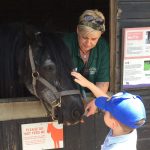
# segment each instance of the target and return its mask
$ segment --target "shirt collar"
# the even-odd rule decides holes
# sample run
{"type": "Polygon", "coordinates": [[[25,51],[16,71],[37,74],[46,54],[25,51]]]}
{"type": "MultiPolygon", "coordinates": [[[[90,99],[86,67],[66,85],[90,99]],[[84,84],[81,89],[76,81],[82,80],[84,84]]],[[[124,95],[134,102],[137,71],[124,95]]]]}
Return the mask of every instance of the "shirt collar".
{"type": "Polygon", "coordinates": [[[136,134],[136,129],[135,129],[130,133],[125,135],[117,136],[113,137],[112,135],[112,131],[111,129],[106,138],[106,143],[110,144],[109,145],[117,143],[121,143],[126,141],[129,140],[130,135],[131,136],[136,134]],[[134,134],[133,133],[134,131],[134,134]]]}

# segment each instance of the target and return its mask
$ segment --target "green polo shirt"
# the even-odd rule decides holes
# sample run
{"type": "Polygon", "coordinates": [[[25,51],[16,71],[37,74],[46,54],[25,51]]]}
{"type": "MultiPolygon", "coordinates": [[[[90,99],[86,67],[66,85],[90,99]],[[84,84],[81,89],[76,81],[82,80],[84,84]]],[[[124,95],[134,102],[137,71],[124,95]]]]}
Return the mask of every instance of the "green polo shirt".
{"type": "Polygon", "coordinates": [[[69,47],[70,51],[73,61],[74,64],[77,69],[77,71],[83,74],[83,69],[87,68],[86,69],[86,74],[87,74],[86,78],[92,82],[94,83],[99,82],[109,82],[110,76],[109,74],[110,70],[110,61],[109,48],[107,43],[104,39],[103,37],[100,37],[96,46],[92,49],[91,50],[88,62],[87,61],[86,67],[80,55],[79,46],[78,42],[77,35],[76,33],[65,33],[63,37],[63,39],[67,46],[69,47]]]}

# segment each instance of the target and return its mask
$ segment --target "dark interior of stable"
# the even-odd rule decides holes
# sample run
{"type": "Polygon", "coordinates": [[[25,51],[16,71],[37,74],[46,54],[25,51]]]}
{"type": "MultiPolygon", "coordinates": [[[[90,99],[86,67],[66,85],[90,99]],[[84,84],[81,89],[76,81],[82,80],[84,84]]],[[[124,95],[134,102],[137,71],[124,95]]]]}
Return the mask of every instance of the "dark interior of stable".
{"type": "Polygon", "coordinates": [[[109,0],[52,0],[12,0],[14,1],[6,0],[2,0],[0,3],[0,23],[19,22],[25,22],[29,23],[34,24],[37,26],[44,26],[50,31],[56,31],[60,32],[67,31],[74,31],[76,30],[76,26],[78,22],[78,18],[83,11],[87,9],[97,9],[103,12],[106,18],[106,31],[104,35],[108,40],[109,38],[109,0]]]}
{"type": "Polygon", "coordinates": [[[39,28],[43,28],[44,27],[47,31],[58,32],[69,32],[76,31],[76,26],[78,22],[78,19],[80,15],[84,10],[89,9],[97,9],[101,11],[104,15],[106,19],[106,32],[101,36],[104,36],[109,43],[109,40],[109,10],[109,0],[52,0],[12,0],[14,1],[8,0],[2,0],[0,3],[0,24],[18,22],[20,22],[32,24],[38,26],[39,28]]]}

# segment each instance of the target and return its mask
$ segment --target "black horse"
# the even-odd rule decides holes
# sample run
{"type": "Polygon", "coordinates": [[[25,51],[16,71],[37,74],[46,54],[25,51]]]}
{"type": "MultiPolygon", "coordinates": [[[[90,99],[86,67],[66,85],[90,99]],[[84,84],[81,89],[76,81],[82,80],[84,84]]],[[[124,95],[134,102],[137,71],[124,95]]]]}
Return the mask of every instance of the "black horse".
{"type": "Polygon", "coordinates": [[[34,95],[42,101],[50,115],[54,118],[57,118],[59,122],[68,123],[68,122],[72,124],[80,120],[84,112],[84,109],[79,92],[80,91],[75,90],[76,88],[70,75],[71,70],[74,68],[67,48],[59,36],[53,33],[41,32],[34,27],[23,24],[17,24],[1,25],[0,30],[0,98],[19,97],[34,95]]]}

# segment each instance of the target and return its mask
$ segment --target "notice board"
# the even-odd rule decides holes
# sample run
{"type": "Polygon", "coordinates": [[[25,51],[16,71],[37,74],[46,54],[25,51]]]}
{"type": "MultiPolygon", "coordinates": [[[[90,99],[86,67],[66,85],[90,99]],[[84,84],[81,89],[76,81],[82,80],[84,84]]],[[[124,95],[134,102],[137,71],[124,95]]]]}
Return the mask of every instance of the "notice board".
{"type": "Polygon", "coordinates": [[[122,40],[123,46],[122,61],[123,65],[122,74],[122,89],[135,88],[146,88],[150,87],[150,27],[140,27],[138,28],[125,28],[124,27],[122,36],[123,36],[122,40]]]}

